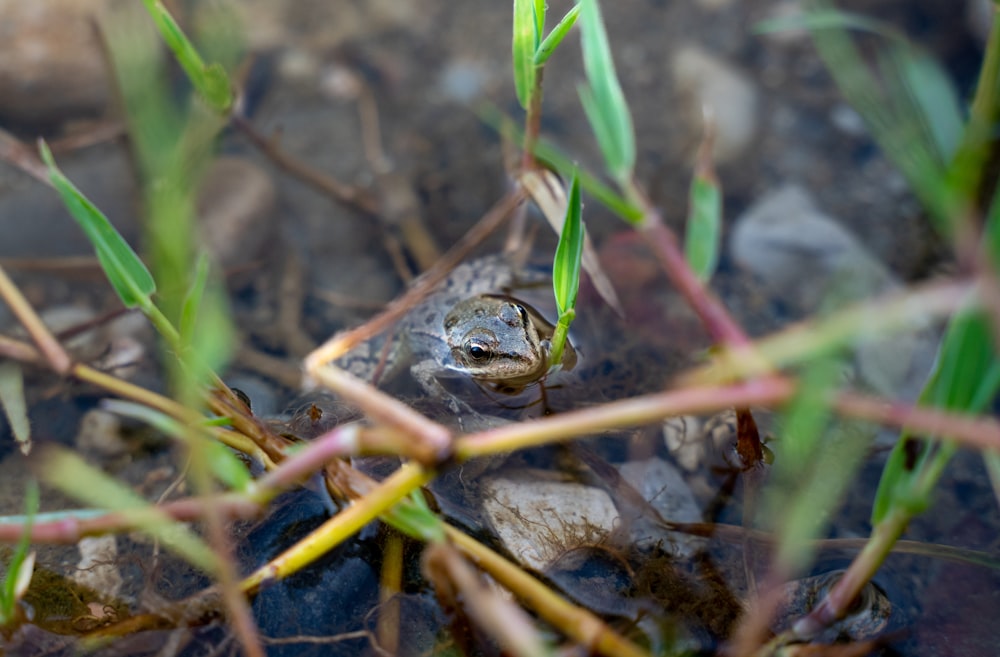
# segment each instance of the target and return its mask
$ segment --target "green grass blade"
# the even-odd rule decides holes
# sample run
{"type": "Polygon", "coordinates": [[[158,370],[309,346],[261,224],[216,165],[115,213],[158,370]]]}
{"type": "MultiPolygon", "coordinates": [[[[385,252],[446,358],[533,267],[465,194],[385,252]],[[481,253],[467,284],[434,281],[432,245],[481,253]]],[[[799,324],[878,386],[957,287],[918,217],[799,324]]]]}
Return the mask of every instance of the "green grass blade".
{"type": "Polygon", "coordinates": [[[157,539],[174,552],[205,572],[212,573],[218,570],[217,557],[208,545],[184,524],[174,521],[133,492],[130,488],[90,465],[69,451],[55,448],[46,453],[40,471],[48,484],[89,505],[111,509],[127,515],[132,524],[157,539]]]}
{"type": "Polygon", "coordinates": [[[705,153],[696,169],[689,193],[689,208],[685,238],[685,256],[692,269],[702,282],[708,282],[717,268],[721,238],[722,195],[719,183],[711,167],[710,155],[705,153]]]}
{"type": "Polygon", "coordinates": [[[112,286],[125,306],[130,308],[137,307],[147,308],[152,305],[150,297],[156,290],[155,283],[149,271],[133,250],[104,215],[66,178],[56,165],[47,144],[41,140],[40,149],[42,158],[48,168],[50,179],[70,213],[82,228],[95,250],[100,263],[112,286]]]}
{"type": "Polygon", "coordinates": [[[15,607],[20,593],[26,588],[25,581],[27,574],[20,571],[33,565],[28,558],[29,549],[31,544],[31,530],[39,505],[39,489],[37,483],[33,480],[29,480],[25,490],[25,513],[23,525],[23,530],[5,574],[0,602],[0,625],[5,625],[13,619],[15,607]]]}
{"type": "Polygon", "coordinates": [[[418,490],[413,492],[406,498],[381,516],[381,519],[393,526],[394,528],[416,540],[439,543],[445,540],[445,534],[443,524],[440,518],[430,509],[422,492],[418,490]]]}
{"type": "Polygon", "coordinates": [[[28,454],[31,449],[31,441],[30,424],[24,392],[24,375],[20,363],[13,360],[2,360],[0,364],[0,407],[2,407],[15,440],[23,454],[28,454]]]}
{"type": "Polygon", "coordinates": [[[513,11],[513,28],[512,49],[513,69],[516,94],[521,105],[526,111],[529,107],[535,84],[535,73],[534,56],[538,41],[538,25],[536,15],[535,0],[514,0],[513,11]]]}
{"type": "Polygon", "coordinates": [[[835,9],[823,8],[814,8],[800,14],[793,14],[765,20],[755,24],[752,31],[756,34],[767,34],[798,29],[819,30],[834,29],[863,31],[889,38],[901,40],[905,38],[891,25],[866,16],[835,9]]]}
{"type": "Polygon", "coordinates": [[[553,286],[558,309],[560,315],[574,308],[579,287],[584,232],[582,224],[580,186],[578,177],[574,171],[570,184],[570,188],[567,200],[567,213],[560,236],[553,264],[553,286]]]}
{"type": "Polygon", "coordinates": [[[197,50],[180,28],[160,0],[144,0],[145,5],[166,44],[172,52],[196,90],[209,106],[220,112],[227,112],[233,101],[232,85],[224,69],[219,64],[205,65],[197,50]]]}
{"type": "Polygon", "coordinates": [[[218,442],[191,432],[199,431],[200,427],[186,427],[180,422],[154,409],[132,402],[117,400],[105,400],[102,404],[103,408],[109,412],[141,421],[187,445],[192,449],[202,449],[206,451],[209,467],[214,476],[231,490],[246,491],[251,481],[250,472],[228,447],[218,442]]]}
{"type": "Polygon", "coordinates": [[[550,358],[552,366],[559,366],[562,362],[569,327],[575,316],[575,307],[581,274],[584,233],[579,179],[574,169],[567,199],[567,208],[553,264],[553,287],[559,313],[559,318],[552,339],[550,358]]]}
{"type": "Polygon", "coordinates": [[[596,137],[610,175],[620,184],[626,184],[631,178],[635,160],[635,142],[631,115],[616,74],[607,36],[597,0],[581,0],[581,41],[588,88],[580,90],[581,101],[596,137]]]}
{"type": "MultiPolygon", "coordinates": [[[[906,81],[900,78],[898,67],[883,67],[881,73],[889,78],[880,81],[872,71],[842,24],[810,25],[816,48],[845,98],[865,120],[875,140],[889,159],[900,169],[914,193],[929,212],[939,231],[946,235],[952,235],[956,204],[955,192],[950,186],[935,143],[927,129],[920,109],[909,94],[898,91],[906,88],[906,81]]],[[[812,0],[808,15],[828,15],[825,0],[812,0]]],[[[898,45],[900,37],[892,40],[898,45]]]]}
{"type": "MultiPolygon", "coordinates": [[[[1000,363],[993,345],[990,321],[986,314],[977,307],[959,313],[953,318],[943,339],[935,367],[921,394],[921,403],[946,409],[974,413],[981,412],[1000,389],[1000,363]]],[[[872,521],[875,525],[894,508],[902,507],[911,513],[918,513],[927,507],[934,483],[953,452],[955,447],[936,440],[914,441],[904,432],[885,466],[873,506],[872,521]]]]}
{"type": "Polygon", "coordinates": [[[939,63],[925,52],[911,46],[897,46],[894,50],[898,73],[921,115],[942,162],[950,161],[960,142],[964,125],[960,102],[955,87],[939,63]]]}
{"type": "Polygon", "coordinates": [[[544,39],[538,47],[534,56],[534,63],[536,67],[544,66],[548,59],[566,36],[575,23],[580,11],[580,5],[575,5],[560,21],[544,39]]]}

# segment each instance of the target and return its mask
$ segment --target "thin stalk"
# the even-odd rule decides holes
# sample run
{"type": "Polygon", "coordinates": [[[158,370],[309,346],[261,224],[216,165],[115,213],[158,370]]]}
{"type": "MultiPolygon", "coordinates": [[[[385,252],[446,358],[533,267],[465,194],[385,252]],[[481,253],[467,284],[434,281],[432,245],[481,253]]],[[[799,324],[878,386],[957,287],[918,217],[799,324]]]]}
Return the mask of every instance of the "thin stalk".
{"type": "Polygon", "coordinates": [[[806,616],[796,622],[791,631],[800,638],[811,638],[842,616],[866,584],[870,581],[905,529],[912,516],[898,507],[892,511],[875,527],[867,544],[845,572],[819,604],[806,616]]]}
{"type": "Polygon", "coordinates": [[[246,594],[254,593],[267,582],[285,578],[307,566],[319,557],[354,535],[360,529],[399,502],[409,494],[432,479],[433,474],[414,464],[406,464],[372,490],[326,522],[303,539],[264,566],[245,578],[241,584],[242,591],[246,594]]]}
{"type": "Polygon", "coordinates": [[[535,149],[540,135],[543,92],[542,84],[543,80],[544,66],[535,66],[534,87],[530,95],[531,100],[525,118],[524,138],[521,167],[522,172],[536,169],[535,149]]]}
{"type": "Polygon", "coordinates": [[[72,367],[72,358],[48,329],[14,283],[7,275],[4,269],[0,266],[0,296],[5,302],[23,326],[49,364],[59,375],[66,375],[72,367]]]}
{"type": "Polygon", "coordinates": [[[584,609],[571,604],[522,569],[454,527],[445,524],[445,530],[450,541],[498,582],[517,596],[520,600],[543,618],[579,644],[587,651],[592,651],[611,657],[649,657],[645,651],[615,632],[596,616],[584,609]]]}

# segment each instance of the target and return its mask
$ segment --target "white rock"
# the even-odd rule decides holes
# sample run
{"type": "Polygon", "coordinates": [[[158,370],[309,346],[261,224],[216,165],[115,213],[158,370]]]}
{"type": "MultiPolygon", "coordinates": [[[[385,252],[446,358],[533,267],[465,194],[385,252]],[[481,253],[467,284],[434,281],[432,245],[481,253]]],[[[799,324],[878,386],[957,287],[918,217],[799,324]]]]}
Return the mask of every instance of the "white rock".
{"type": "Polygon", "coordinates": [[[123,583],[123,578],[116,566],[118,556],[115,536],[84,537],[77,545],[81,555],[77,568],[70,577],[79,584],[90,588],[109,599],[115,598],[119,596],[123,583]]]}
{"type": "Polygon", "coordinates": [[[527,473],[521,473],[515,477],[490,477],[483,483],[483,509],[490,523],[507,549],[524,565],[541,572],[566,551],[585,545],[599,544],[612,532],[618,519],[618,512],[609,495],[604,490],[575,483],[542,480],[527,473]]]}
{"type": "Polygon", "coordinates": [[[752,81],[743,73],[728,63],[694,46],[686,46],[678,49],[673,55],[672,70],[675,81],[686,100],[686,111],[693,134],[701,134],[705,113],[710,113],[716,129],[716,134],[713,153],[716,162],[721,164],[737,159],[753,141],[758,123],[758,92],[752,81]]]}

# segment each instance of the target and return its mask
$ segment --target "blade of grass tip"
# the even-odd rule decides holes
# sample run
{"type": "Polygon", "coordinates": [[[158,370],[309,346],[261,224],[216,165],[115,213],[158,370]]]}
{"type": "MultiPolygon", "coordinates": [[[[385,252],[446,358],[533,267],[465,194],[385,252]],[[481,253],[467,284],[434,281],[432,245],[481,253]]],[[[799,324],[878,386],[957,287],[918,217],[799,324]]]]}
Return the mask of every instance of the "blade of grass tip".
{"type": "Polygon", "coordinates": [[[566,36],[575,23],[580,11],[580,5],[578,4],[571,8],[567,13],[552,30],[542,41],[535,53],[534,58],[534,63],[536,67],[544,66],[548,59],[566,36]]]}
{"type": "Polygon", "coordinates": [[[574,308],[579,287],[583,242],[582,209],[578,176],[575,171],[571,179],[565,220],[561,232],[554,260],[553,277],[554,291],[559,312],[562,314],[574,308]]]}
{"type": "Polygon", "coordinates": [[[417,540],[430,543],[442,543],[445,539],[445,531],[442,521],[429,507],[423,494],[419,489],[409,494],[406,499],[397,504],[381,516],[381,519],[406,535],[417,540]]]}
{"type": "MultiPolygon", "coordinates": [[[[911,189],[934,220],[936,228],[945,235],[954,234],[955,200],[936,155],[936,147],[919,129],[920,117],[908,95],[894,95],[891,90],[902,86],[901,80],[878,80],[843,25],[836,24],[823,28],[810,28],[817,50],[847,101],[866,121],[876,142],[903,174],[911,189]]],[[[808,4],[810,14],[826,9],[826,0],[813,0],[808,4]]],[[[892,70],[882,70],[882,75],[893,75],[892,70]]]]}
{"type": "Polygon", "coordinates": [[[17,361],[0,361],[0,404],[3,408],[8,420],[13,435],[22,453],[26,455],[30,452],[32,445],[30,431],[30,423],[27,413],[27,407],[24,394],[23,377],[23,372],[17,361]]]}
{"type": "Polygon", "coordinates": [[[893,26],[869,17],[836,9],[822,8],[813,8],[801,13],[788,15],[764,20],[754,25],[752,31],[756,34],[762,34],[801,29],[813,30],[832,29],[854,30],[867,32],[896,40],[905,39],[893,26]]]}
{"type": "Polygon", "coordinates": [[[553,264],[553,287],[559,313],[559,319],[552,339],[551,354],[552,365],[557,365],[561,363],[569,326],[575,315],[575,305],[579,288],[584,237],[579,179],[575,171],[571,179],[565,217],[553,264]]]}
{"type": "Polygon", "coordinates": [[[581,40],[584,64],[588,86],[580,86],[579,91],[582,104],[599,144],[609,173],[619,185],[627,185],[631,179],[635,158],[635,146],[632,119],[616,73],[605,28],[597,0],[580,0],[581,40]]]}
{"type": "Polygon", "coordinates": [[[539,43],[540,25],[544,23],[544,5],[541,9],[542,14],[539,18],[539,9],[537,0],[513,0],[513,28],[512,49],[513,69],[516,93],[522,108],[526,110],[531,106],[532,95],[535,89],[536,68],[534,62],[534,55],[539,43]]]}
{"type": "Polygon", "coordinates": [[[714,139],[714,127],[710,120],[706,120],[706,131],[698,150],[694,175],[689,192],[689,208],[687,226],[685,237],[685,256],[693,271],[703,283],[708,282],[714,274],[718,261],[721,227],[722,201],[721,186],[715,173],[712,161],[712,150],[714,139]]]}
{"type": "MultiPolygon", "coordinates": [[[[972,413],[981,412],[1000,388],[1000,364],[993,346],[989,320],[981,310],[973,308],[957,313],[950,323],[942,342],[934,369],[920,396],[921,403],[952,410],[960,410],[972,413]]],[[[914,441],[904,431],[884,469],[873,506],[872,519],[873,525],[883,519],[894,507],[901,506],[919,511],[928,505],[933,482],[924,469],[940,470],[953,449],[932,450],[933,443],[914,441]],[[919,459],[914,457],[919,449],[919,459]]]]}
{"type": "Polygon", "coordinates": [[[232,355],[234,347],[234,332],[226,307],[225,297],[217,281],[212,280],[210,276],[210,261],[207,255],[202,252],[197,261],[194,279],[181,307],[181,339],[191,348],[189,365],[193,372],[197,372],[204,382],[211,372],[220,369],[232,355]]]}
{"type": "Polygon", "coordinates": [[[898,44],[893,48],[894,60],[899,71],[899,75],[914,101],[914,105],[919,111],[934,143],[941,162],[950,162],[960,142],[964,123],[959,100],[954,86],[946,73],[935,59],[918,48],[905,44],[898,44]]]}
{"type": "Polygon", "coordinates": [[[47,483],[65,494],[80,500],[91,506],[99,506],[126,514],[134,526],[159,540],[167,547],[193,565],[208,573],[217,572],[217,557],[208,545],[183,523],[175,522],[136,494],[128,487],[86,463],[79,457],[67,450],[51,447],[45,451],[39,465],[39,472],[47,483]]]}
{"type": "Polygon", "coordinates": [[[29,557],[29,550],[31,542],[31,531],[39,505],[39,489],[37,483],[33,480],[28,480],[25,492],[25,514],[22,532],[10,562],[3,582],[2,601],[2,621],[7,622],[13,618],[14,607],[19,597],[27,587],[33,568],[34,557],[29,557]]]}
{"type": "Polygon", "coordinates": [[[102,402],[101,407],[112,413],[141,421],[172,437],[190,446],[194,440],[203,441],[201,447],[207,451],[211,471],[219,480],[232,490],[245,491],[249,486],[251,478],[245,466],[234,453],[220,443],[194,433],[197,429],[188,427],[159,411],[137,403],[119,400],[107,399],[102,402]]]}
{"type": "Polygon", "coordinates": [[[231,85],[228,76],[223,68],[217,64],[206,66],[197,50],[167,10],[159,0],[144,0],[145,5],[165,42],[186,74],[191,83],[208,105],[219,112],[225,112],[230,107],[233,98],[231,85]]]}
{"type": "Polygon", "coordinates": [[[42,159],[48,168],[49,177],[70,213],[81,227],[95,250],[100,263],[109,281],[123,303],[128,308],[139,307],[145,310],[152,305],[151,296],[156,290],[155,283],[149,271],[136,254],[105,216],[66,178],[56,165],[48,145],[40,139],[39,144],[42,159]]]}

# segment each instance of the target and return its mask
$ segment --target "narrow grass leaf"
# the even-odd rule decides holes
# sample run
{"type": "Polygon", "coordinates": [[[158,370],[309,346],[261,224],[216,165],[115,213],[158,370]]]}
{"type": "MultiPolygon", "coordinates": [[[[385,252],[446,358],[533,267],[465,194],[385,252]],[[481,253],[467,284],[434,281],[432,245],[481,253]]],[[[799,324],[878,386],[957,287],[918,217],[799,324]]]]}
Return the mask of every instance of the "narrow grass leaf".
{"type": "Polygon", "coordinates": [[[698,161],[689,192],[689,207],[685,237],[685,256],[692,269],[702,282],[709,282],[717,267],[721,237],[722,195],[719,183],[712,166],[711,155],[711,132],[706,135],[699,152],[698,161]]]}
{"type": "Polygon", "coordinates": [[[136,403],[117,400],[105,400],[102,405],[105,410],[122,416],[139,420],[186,444],[192,449],[198,448],[206,451],[210,470],[216,478],[231,490],[246,491],[251,481],[250,473],[234,453],[222,444],[196,433],[198,428],[188,428],[176,420],[154,409],[136,403]]]}
{"type": "Polygon", "coordinates": [[[194,87],[209,106],[220,112],[227,111],[233,101],[232,88],[228,76],[223,68],[217,64],[206,66],[197,50],[180,28],[168,11],[159,0],[144,0],[145,5],[165,42],[174,55],[194,87]]]}
{"type": "Polygon", "coordinates": [[[419,541],[438,543],[443,542],[446,536],[441,520],[428,506],[422,492],[418,490],[413,492],[406,498],[381,516],[383,520],[401,532],[419,541]]]}
{"type": "Polygon", "coordinates": [[[112,286],[126,307],[148,307],[151,303],[150,298],[157,288],[149,271],[133,250],[104,215],[69,181],[57,167],[46,142],[40,141],[41,157],[48,167],[50,179],[70,213],[82,228],[95,250],[100,263],[112,286]]]}
{"type": "MultiPolygon", "coordinates": [[[[518,181],[528,193],[555,232],[561,236],[566,217],[568,205],[566,190],[557,175],[548,169],[537,169],[522,172],[518,177],[518,181]]],[[[621,318],[625,316],[613,285],[602,267],[593,243],[584,226],[583,236],[582,268],[589,275],[591,283],[600,296],[621,318]]]]}
{"type": "Polygon", "coordinates": [[[815,30],[835,29],[864,31],[893,39],[901,39],[902,35],[891,25],[866,16],[835,9],[823,8],[816,8],[800,13],[795,13],[761,21],[755,24],[752,31],[757,34],[767,34],[800,29],[815,30]]]}
{"type": "Polygon", "coordinates": [[[520,104],[526,111],[529,107],[535,83],[535,72],[534,57],[537,44],[537,30],[535,0],[514,0],[513,11],[513,29],[512,48],[513,70],[516,93],[520,104]]]}
{"type": "Polygon", "coordinates": [[[553,286],[559,314],[563,314],[575,307],[581,270],[583,243],[582,209],[579,179],[574,171],[570,184],[566,214],[555,255],[553,267],[553,286]]]}
{"type": "Polygon", "coordinates": [[[198,311],[202,304],[208,280],[209,268],[210,263],[207,255],[202,252],[197,259],[194,276],[190,286],[182,301],[180,319],[178,323],[179,332],[185,342],[190,342],[191,338],[195,333],[198,311]]]}
{"type": "Polygon", "coordinates": [[[631,177],[635,159],[635,142],[631,115],[616,74],[607,36],[597,0],[581,0],[581,39],[584,64],[588,86],[580,91],[581,102],[597,139],[610,175],[620,184],[625,184],[631,177]]]}
{"type": "MultiPolygon", "coordinates": [[[[990,320],[979,308],[969,308],[955,315],[950,323],[942,342],[934,369],[919,398],[922,403],[949,410],[980,413],[991,401],[1000,389],[1000,362],[993,344],[990,320]]],[[[913,441],[905,430],[885,465],[873,506],[872,521],[875,525],[894,508],[903,507],[914,514],[927,507],[934,483],[954,451],[954,444],[932,439],[913,441]]]]}
{"type": "Polygon", "coordinates": [[[37,484],[33,479],[28,481],[24,491],[25,497],[25,512],[22,532],[5,574],[0,603],[0,624],[5,624],[13,619],[15,606],[19,598],[27,588],[33,569],[34,557],[28,554],[31,542],[31,530],[39,505],[39,489],[37,484]]]}
{"type": "Polygon", "coordinates": [[[575,5],[560,21],[542,41],[535,52],[534,59],[534,63],[536,67],[543,66],[568,33],[575,23],[580,11],[580,5],[575,5]]]}
{"type": "Polygon", "coordinates": [[[217,570],[217,557],[207,544],[184,524],[173,520],[136,494],[128,487],[88,464],[71,452],[58,448],[52,448],[46,451],[39,471],[48,484],[68,495],[91,505],[110,509],[124,514],[134,526],[159,540],[167,547],[193,565],[211,574],[217,570]]]}
{"type": "MultiPolygon", "coordinates": [[[[899,90],[906,90],[906,82],[893,67],[882,67],[883,80],[877,79],[842,24],[810,26],[818,52],[847,100],[866,122],[874,138],[886,155],[902,172],[912,190],[930,214],[938,230],[945,235],[953,235],[956,200],[937,154],[939,148],[925,128],[921,112],[910,95],[899,90]]],[[[811,0],[809,15],[826,11],[826,0],[811,0]]]]}
{"type": "Polygon", "coordinates": [[[3,408],[12,432],[21,452],[26,455],[30,452],[32,445],[30,431],[30,425],[24,393],[23,374],[20,364],[12,360],[0,361],[0,404],[3,408]]]}
{"type": "Polygon", "coordinates": [[[949,162],[955,153],[962,136],[964,123],[960,102],[955,88],[950,79],[935,58],[917,48],[905,44],[894,46],[893,51],[898,77],[903,81],[923,119],[942,162],[949,162]]]}

